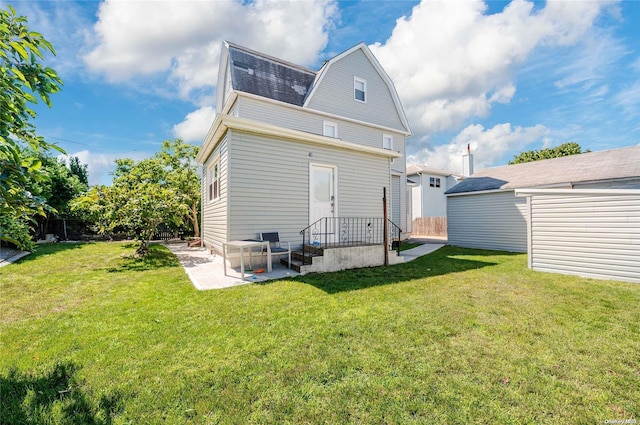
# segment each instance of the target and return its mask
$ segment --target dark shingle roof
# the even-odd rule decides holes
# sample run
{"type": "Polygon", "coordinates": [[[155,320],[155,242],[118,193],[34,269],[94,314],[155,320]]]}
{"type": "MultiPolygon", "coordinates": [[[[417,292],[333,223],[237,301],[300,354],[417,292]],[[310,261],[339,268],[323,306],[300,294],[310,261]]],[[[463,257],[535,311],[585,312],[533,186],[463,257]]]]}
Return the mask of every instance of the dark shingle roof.
{"type": "Polygon", "coordinates": [[[296,105],[302,106],[309,88],[313,82],[316,74],[312,71],[291,63],[233,44],[229,44],[229,51],[232,86],[236,90],[296,105]]]}
{"type": "Polygon", "coordinates": [[[629,147],[597,152],[593,152],[519,164],[510,165],[480,170],[444,193],[451,194],[503,189],[504,190],[520,188],[541,187],[575,183],[640,177],[640,145],[629,147]]]}

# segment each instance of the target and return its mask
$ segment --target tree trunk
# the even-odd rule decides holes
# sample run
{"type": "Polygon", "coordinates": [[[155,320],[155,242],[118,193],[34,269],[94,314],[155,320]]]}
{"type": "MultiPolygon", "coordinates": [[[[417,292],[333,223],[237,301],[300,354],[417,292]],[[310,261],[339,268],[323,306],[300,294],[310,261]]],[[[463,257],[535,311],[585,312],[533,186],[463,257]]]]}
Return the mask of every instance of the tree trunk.
{"type": "Polygon", "coordinates": [[[193,226],[194,232],[194,236],[196,237],[200,237],[200,231],[198,217],[197,210],[197,206],[196,202],[193,202],[191,209],[191,218],[190,216],[193,226]]]}

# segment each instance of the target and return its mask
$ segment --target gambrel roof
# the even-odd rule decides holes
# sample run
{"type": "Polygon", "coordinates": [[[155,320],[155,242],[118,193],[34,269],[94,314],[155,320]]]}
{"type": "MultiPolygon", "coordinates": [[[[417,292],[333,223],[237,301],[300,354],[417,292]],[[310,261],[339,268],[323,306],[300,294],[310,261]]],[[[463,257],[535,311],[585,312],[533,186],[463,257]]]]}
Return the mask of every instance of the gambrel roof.
{"type": "Polygon", "coordinates": [[[352,53],[361,50],[387,86],[403,128],[399,131],[411,134],[407,119],[392,81],[383,69],[366,44],[361,43],[325,62],[317,72],[266,54],[226,41],[223,44],[217,85],[218,109],[222,111],[223,89],[225,83],[224,79],[228,69],[232,89],[237,92],[246,93],[285,103],[307,108],[317,88],[321,85],[324,78],[333,64],[352,53]]]}
{"type": "Polygon", "coordinates": [[[509,165],[480,170],[456,185],[445,193],[454,194],[494,190],[507,190],[519,188],[548,187],[578,183],[618,180],[634,178],[640,178],[640,145],[597,152],[592,152],[526,163],[509,165]]]}
{"type": "Polygon", "coordinates": [[[234,90],[248,93],[296,105],[302,106],[311,85],[316,76],[315,72],[294,64],[227,42],[228,47],[232,86],[234,90]]]}
{"type": "Polygon", "coordinates": [[[370,50],[365,43],[362,42],[345,51],[325,62],[321,68],[317,73],[310,92],[305,101],[305,106],[308,105],[313,96],[316,89],[321,83],[323,79],[328,73],[332,66],[343,58],[359,50],[364,54],[380,76],[384,81],[391,95],[404,129],[409,133],[411,132],[405,113],[394,85],[391,79],[370,50]]]}

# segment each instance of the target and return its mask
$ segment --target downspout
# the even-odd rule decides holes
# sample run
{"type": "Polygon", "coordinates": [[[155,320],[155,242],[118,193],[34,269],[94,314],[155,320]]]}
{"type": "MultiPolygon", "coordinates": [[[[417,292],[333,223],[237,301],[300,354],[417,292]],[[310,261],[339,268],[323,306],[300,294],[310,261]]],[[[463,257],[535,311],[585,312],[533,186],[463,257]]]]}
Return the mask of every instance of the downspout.
{"type": "Polygon", "coordinates": [[[533,261],[532,254],[533,256],[532,247],[533,246],[532,239],[532,196],[526,196],[527,212],[527,238],[528,264],[528,268],[532,270],[532,259],[533,261]]]}

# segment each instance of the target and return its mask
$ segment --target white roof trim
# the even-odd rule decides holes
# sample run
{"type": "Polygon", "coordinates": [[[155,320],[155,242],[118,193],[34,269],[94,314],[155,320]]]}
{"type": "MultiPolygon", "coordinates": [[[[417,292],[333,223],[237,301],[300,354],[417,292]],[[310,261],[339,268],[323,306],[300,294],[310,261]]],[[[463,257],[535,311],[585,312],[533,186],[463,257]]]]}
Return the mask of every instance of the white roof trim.
{"type": "Polygon", "coordinates": [[[389,158],[398,158],[403,156],[400,153],[380,148],[375,148],[344,141],[324,136],[276,126],[262,122],[223,114],[217,114],[215,119],[196,158],[198,162],[204,164],[212,153],[225,132],[229,129],[238,130],[265,136],[277,137],[291,141],[300,141],[328,147],[371,154],[389,158]]]}
{"type": "Polygon", "coordinates": [[[218,75],[218,79],[216,89],[216,106],[219,111],[225,106],[222,104],[224,97],[225,92],[224,88],[225,82],[225,71],[228,66],[229,58],[229,46],[227,42],[223,40],[221,50],[221,55],[219,63],[218,75]]]}
{"type": "Polygon", "coordinates": [[[403,108],[392,80],[384,70],[378,61],[365,43],[362,42],[327,61],[321,68],[316,75],[311,90],[308,94],[302,107],[307,107],[317,88],[321,83],[332,64],[360,49],[370,61],[378,73],[383,79],[387,85],[391,94],[402,123],[408,133],[411,134],[411,130],[409,125],[403,108]]]}
{"type": "Polygon", "coordinates": [[[518,197],[526,197],[536,195],[609,195],[614,196],[621,195],[640,196],[640,190],[636,189],[515,189],[515,195],[518,197]]]}

